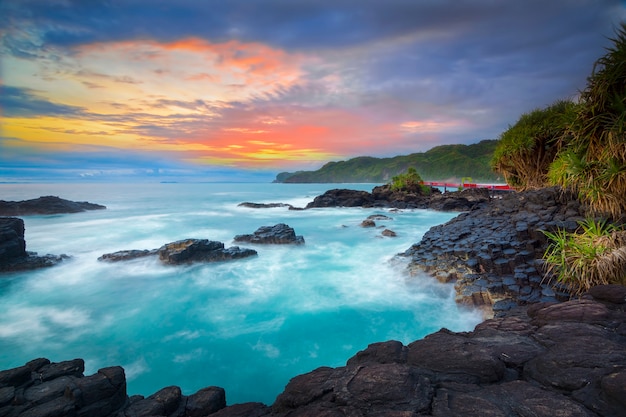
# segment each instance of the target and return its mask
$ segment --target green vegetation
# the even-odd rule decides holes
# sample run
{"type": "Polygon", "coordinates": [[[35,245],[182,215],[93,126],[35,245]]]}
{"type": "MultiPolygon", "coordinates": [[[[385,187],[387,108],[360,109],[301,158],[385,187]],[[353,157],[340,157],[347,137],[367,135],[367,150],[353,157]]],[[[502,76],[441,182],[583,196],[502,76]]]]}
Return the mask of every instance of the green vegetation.
{"type": "Polygon", "coordinates": [[[578,103],[560,101],[547,108],[522,115],[518,122],[503,133],[494,154],[492,165],[496,171],[502,173],[509,184],[519,189],[556,185],[574,191],[585,205],[590,215],[599,215],[618,219],[626,210],[626,23],[623,23],[606,54],[596,61],[586,87],[581,93],[578,103]]]}
{"type": "Polygon", "coordinates": [[[414,167],[409,167],[406,172],[397,175],[393,177],[390,183],[390,187],[392,191],[418,191],[422,194],[429,195],[431,191],[430,187],[423,184],[423,180],[414,167]]]}
{"type": "Polygon", "coordinates": [[[580,295],[596,285],[607,284],[626,284],[626,231],[605,221],[596,221],[590,218],[579,223],[579,233],[569,233],[561,229],[554,232],[542,232],[549,238],[551,242],[544,255],[548,276],[554,276],[557,281],[567,287],[573,295],[580,295]]]}
{"type": "Polygon", "coordinates": [[[626,211],[626,23],[623,23],[612,41],[614,46],[608,49],[606,54],[596,61],[592,75],[588,78],[587,87],[582,91],[575,118],[570,127],[571,141],[551,167],[549,175],[551,182],[573,190],[578,194],[580,200],[587,203],[590,213],[607,215],[617,218],[626,211]]]}
{"type": "Polygon", "coordinates": [[[567,128],[573,118],[575,104],[570,101],[559,101],[544,109],[536,109],[529,113],[523,114],[516,124],[512,126],[501,135],[491,163],[494,171],[502,173],[507,183],[519,190],[544,187],[548,182],[547,176],[550,165],[553,161],[568,137],[567,128]]]}
{"type": "Polygon", "coordinates": [[[424,153],[417,153],[389,158],[359,157],[345,161],[329,162],[317,171],[301,171],[293,173],[284,172],[277,175],[276,182],[300,183],[357,183],[361,182],[380,183],[387,183],[395,176],[404,172],[410,167],[414,167],[425,180],[452,180],[467,176],[471,176],[481,182],[493,182],[501,179],[491,170],[490,163],[497,141],[493,140],[484,140],[478,143],[469,145],[445,145],[436,147],[424,153]]]}

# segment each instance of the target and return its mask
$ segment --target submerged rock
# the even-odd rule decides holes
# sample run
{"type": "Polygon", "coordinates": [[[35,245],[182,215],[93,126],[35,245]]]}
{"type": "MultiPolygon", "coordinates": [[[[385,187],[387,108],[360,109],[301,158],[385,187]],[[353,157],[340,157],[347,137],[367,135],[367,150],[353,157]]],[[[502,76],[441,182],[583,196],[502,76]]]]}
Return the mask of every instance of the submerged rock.
{"type": "Polygon", "coordinates": [[[0,272],[7,272],[27,270],[53,266],[64,260],[70,258],[66,255],[54,255],[48,254],[40,256],[33,252],[26,251],[26,242],[24,238],[25,231],[24,222],[22,219],[11,217],[0,217],[0,272]]]}
{"type": "Polygon", "coordinates": [[[295,207],[290,204],[284,203],[259,203],[247,202],[243,202],[237,205],[241,207],[242,207],[258,209],[267,208],[281,208],[286,207],[290,209],[292,209],[295,207]]]}
{"type": "Polygon", "coordinates": [[[53,214],[76,213],[91,210],[107,209],[102,205],[86,202],[78,202],[62,199],[56,196],[43,196],[35,199],[20,201],[8,201],[0,200],[0,216],[42,215],[53,214]]]}
{"type": "Polygon", "coordinates": [[[294,244],[299,245],[305,243],[303,236],[296,236],[294,229],[287,225],[282,223],[271,226],[264,226],[259,228],[252,234],[238,235],[234,237],[234,241],[239,242],[244,242],[258,244],[294,244]]]}

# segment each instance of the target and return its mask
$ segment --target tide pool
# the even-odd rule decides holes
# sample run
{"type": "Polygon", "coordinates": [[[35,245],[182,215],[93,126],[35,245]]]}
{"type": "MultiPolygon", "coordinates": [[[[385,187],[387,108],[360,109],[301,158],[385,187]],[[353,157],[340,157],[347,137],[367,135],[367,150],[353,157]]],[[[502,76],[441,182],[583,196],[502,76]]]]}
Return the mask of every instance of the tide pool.
{"type": "Polygon", "coordinates": [[[209,385],[225,387],[228,404],[255,401],[271,404],[290,378],[322,366],[340,366],[370,343],[395,339],[407,344],[443,327],[456,331],[471,330],[481,319],[480,314],[464,310],[454,303],[453,288],[430,279],[409,278],[405,273],[406,263],[393,257],[415,243],[433,225],[444,223],[456,214],[419,210],[393,212],[379,209],[333,208],[293,211],[286,208],[256,209],[238,207],[239,202],[286,203],[301,207],[330,188],[350,188],[370,191],[374,184],[329,185],[323,184],[0,184],[0,200],[25,200],[49,194],[76,201],[87,201],[107,205],[107,210],[52,216],[25,216],[27,251],[71,255],[71,259],[53,268],[0,275],[0,370],[18,366],[40,356],[55,361],[84,358],[87,376],[104,367],[118,365],[125,367],[129,394],[149,395],[166,386],[178,384],[187,395],[209,385]],[[285,222],[306,239],[303,246],[238,245],[257,249],[258,257],[224,263],[165,266],[152,257],[119,263],[98,262],[99,255],[125,249],[152,249],[173,241],[188,238],[206,238],[234,246],[233,236],[255,231],[258,227],[285,222]],[[361,228],[360,223],[371,214],[385,214],[393,219],[376,222],[398,233],[396,238],[381,237],[382,228],[361,228]]]}

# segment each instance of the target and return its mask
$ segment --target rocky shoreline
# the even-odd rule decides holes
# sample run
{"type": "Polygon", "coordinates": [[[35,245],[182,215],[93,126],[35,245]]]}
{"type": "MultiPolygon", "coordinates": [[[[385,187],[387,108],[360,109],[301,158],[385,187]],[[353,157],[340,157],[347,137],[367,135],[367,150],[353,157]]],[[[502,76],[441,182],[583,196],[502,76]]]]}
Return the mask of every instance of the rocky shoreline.
{"type": "MultiPolygon", "coordinates": [[[[315,199],[307,208],[342,206],[346,207],[425,208],[464,212],[447,223],[431,228],[421,240],[399,256],[409,258],[408,273],[418,280],[430,276],[455,285],[458,302],[484,309],[486,320],[470,332],[455,333],[444,329],[406,346],[396,341],[377,342],[348,360],[345,367],[321,368],[293,378],[272,405],[253,403],[227,405],[227,394],[220,387],[209,387],[185,396],[177,386],[167,387],[146,398],[127,395],[124,372],[121,367],[104,368],[91,376],[83,376],[84,365],[80,359],[54,364],[39,358],[20,367],[0,372],[0,416],[93,416],[100,417],[183,416],[242,417],[348,416],[395,417],[442,416],[626,416],[626,286],[597,286],[578,300],[569,300],[568,293],[545,282],[541,258],[548,242],[541,230],[575,230],[584,210],[574,197],[555,188],[519,193],[492,193],[487,190],[468,190],[456,193],[398,196],[386,189],[368,192],[334,189],[315,199]]],[[[140,256],[153,255],[150,251],[138,251],[140,256]]],[[[249,208],[267,208],[247,202],[249,208]]]]}
{"type": "Polygon", "coordinates": [[[410,248],[402,255],[410,259],[409,271],[413,275],[419,276],[425,273],[441,281],[454,283],[458,302],[485,309],[486,313],[502,313],[518,304],[524,305],[540,302],[563,301],[570,297],[564,289],[555,286],[546,279],[542,258],[549,243],[542,231],[554,231],[559,228],[572,232],[578,228],[578,222],[584,219],[583,208],[574,196],[555,187],[538,190],[503,194],[477,205],[473,210],[463,213],[446,223],[432,228],[423,236],[421,241],[410,248]]]}
{"type": "Polygon", "coordinates": [[[480,324],[471,332],[454,333],[444,329],[406,346],[396,340],[372,344],[348,360],[345,366],[336,368],[322,367],[292,379],[272,405],[253,403],[227,405],[227,393],[220,387],[208,387],[184,396],[178,386],[165,387],[149,397],[127,396],[124,370],[118,366],[101,369],[94,375],[84,376],[84,362],[80,359],[51,364],[48,359],[36,359],[22,366],[0,372],[0,415],[32,417],[72,416],[81,417],[138,417],[159,416],[176,417],[270,417],[312,417],[357,416],[364,417],[473,416],[618,417],[626,414],[626,286],[600,286],[592,289],[583,299],[557,303],[535,303],[518,315],[489,319],[480,324]]]}

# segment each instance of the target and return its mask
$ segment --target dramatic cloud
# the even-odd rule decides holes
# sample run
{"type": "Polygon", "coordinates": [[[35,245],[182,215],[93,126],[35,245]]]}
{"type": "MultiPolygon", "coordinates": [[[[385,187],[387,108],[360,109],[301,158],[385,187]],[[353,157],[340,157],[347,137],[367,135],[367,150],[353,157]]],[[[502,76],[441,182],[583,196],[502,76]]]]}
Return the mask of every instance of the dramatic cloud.
{"type": "Polygon", "coordinates": [[[0,4],[0,39],[1,67],[0,108],[3,118],[0,163],[22,169],[76,167],[102,169],[155,170],[149,163],[156,155],[161,167],[202,172],[215,166],[268,172],[316,168],[327,161],[362,155],[386,156],[423,151],[440,144],[469,143],[496,137],[523,113],[564,98],[575,98],[617,25],[626,18],[626,6],[617,0],[495,2],[486,0],[436,1],[252,1],[137,0],[117,1],[42,0],[6,0],[0,4]]]}

